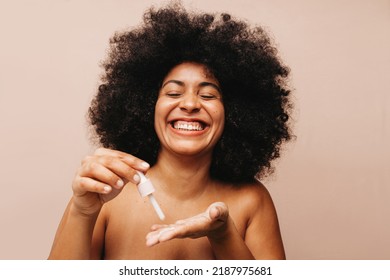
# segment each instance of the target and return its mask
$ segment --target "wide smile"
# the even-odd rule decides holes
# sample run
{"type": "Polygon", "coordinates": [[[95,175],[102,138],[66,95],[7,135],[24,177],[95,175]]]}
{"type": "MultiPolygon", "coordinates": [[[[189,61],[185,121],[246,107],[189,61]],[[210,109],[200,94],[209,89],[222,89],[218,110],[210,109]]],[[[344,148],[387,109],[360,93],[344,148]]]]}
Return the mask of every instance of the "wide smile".
{"type": "Polygon", "coordinates": [[[180,133],[194,133],[198,134],[204,132],[209,126],[208,124],[200,120],[184,120],[180,119],[178,120],[174,120],[169,122],[170,125],[173,130],[180,133]]]}
{"type": "Polygon", "coordinates": [[[199,131],[204,130],[206,126],[203,122],[195,121],[187,122],[189,121],[183,121],[177,120],[179,121],[175,121],[171,122],[171,126],[175,129],[179,130],[192,131],[199,131]]]}

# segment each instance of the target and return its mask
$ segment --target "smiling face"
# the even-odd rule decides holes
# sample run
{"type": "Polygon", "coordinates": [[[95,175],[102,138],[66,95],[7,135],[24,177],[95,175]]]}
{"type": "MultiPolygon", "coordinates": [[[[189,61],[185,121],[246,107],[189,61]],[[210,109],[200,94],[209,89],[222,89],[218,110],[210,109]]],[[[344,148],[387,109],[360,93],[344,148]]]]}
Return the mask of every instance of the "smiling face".
{"type": "Polygon", "coordinates": [[[212,151],[222,134],[224,127],[224,107],[222,101],[222,96],[218,81],[207,70],[204,65],[190,62],[185,62],[174,67],[167,75],[164,79],[161,87],[155,109],[155,130],[160,141],[162,150],[172,152],[179,155],[197,155],[206,154],[211,155],[212,151]]]}

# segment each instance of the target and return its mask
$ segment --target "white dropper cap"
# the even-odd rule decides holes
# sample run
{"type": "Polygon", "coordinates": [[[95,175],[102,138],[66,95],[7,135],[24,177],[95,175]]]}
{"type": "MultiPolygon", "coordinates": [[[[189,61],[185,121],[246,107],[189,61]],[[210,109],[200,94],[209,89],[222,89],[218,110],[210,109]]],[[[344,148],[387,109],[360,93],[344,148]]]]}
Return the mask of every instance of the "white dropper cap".
{"type": "Polygon", "coordinates": [[[140,181],[138,185],[137,186],[139,192],[142,198],[143,197],[148,196],[149,200],[151,203],[160,220],[164,220],[165,216],[156,200],[152,194],[155,190],[153,185],[151,181],[141,172],[140,171],[136,171],[137,173],[140,177],[140,181]]]}

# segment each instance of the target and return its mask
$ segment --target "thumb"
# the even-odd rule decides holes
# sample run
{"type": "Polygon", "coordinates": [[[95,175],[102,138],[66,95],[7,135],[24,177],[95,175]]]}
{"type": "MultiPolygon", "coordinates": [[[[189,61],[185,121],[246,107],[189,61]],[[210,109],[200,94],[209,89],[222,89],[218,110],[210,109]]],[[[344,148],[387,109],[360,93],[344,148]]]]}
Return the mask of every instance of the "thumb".
{"type": "Polygon", "coordinates": [[[228,208],[226,204],[222,202],[216,202],[212,204],[211,204],[208,209],[208,212],[210,219],[215,220],[219,220],[224,222],[227,220],[229,213],[228,208]]]}

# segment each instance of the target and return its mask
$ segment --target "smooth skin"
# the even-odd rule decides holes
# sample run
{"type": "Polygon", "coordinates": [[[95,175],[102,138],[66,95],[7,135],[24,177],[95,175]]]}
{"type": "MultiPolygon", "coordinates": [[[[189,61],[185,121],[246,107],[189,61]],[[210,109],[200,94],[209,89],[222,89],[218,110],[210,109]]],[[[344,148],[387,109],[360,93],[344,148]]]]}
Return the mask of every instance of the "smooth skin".
{"type": "Polygon", "coordinates": [[[141,160],[123,152],[101,148],[92,155],[84,159],[73,181],[73,195],[58,229],[49,259],[250,259],[284,259],[285,256],[276,213],[271,197],[265,187],[259,183],[236,186],[211,179],[209,174],[212,152],[223,131],[224,123],[224,110],[222,94],[217,80],[200,64],[187,62],[178,65],[171,70],[164,79],[155,108],[155,129],[161,144],[157,163],[151,168],[141,160]],[[166,216],[164,223],[159,220],[150,203],[139,195],[136,186],[140,179],[134,170],[143,171],[152,181],[156,190],[154,194],[166,216]]]}

